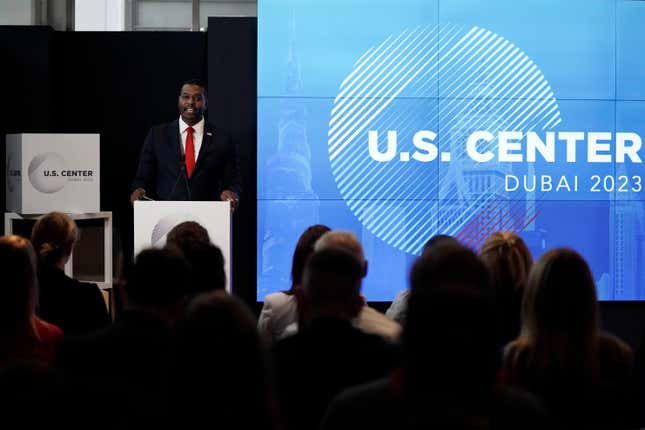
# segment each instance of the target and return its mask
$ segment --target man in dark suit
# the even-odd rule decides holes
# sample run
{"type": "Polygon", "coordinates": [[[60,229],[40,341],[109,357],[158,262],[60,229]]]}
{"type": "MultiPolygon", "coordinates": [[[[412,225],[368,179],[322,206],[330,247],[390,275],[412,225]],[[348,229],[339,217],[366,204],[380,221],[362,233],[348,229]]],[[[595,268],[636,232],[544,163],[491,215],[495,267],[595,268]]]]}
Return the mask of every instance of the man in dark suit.
{"type": "Polygon", "coordinates": [[[206,89],[200,80],[188,80],[182,86],[178,100],[179,118],[172,122],[155,126],[148,133],[141,152],[138,169],[132,186],[131,202],[145,198],[160,200],[215,200],[230,201],[233,209],[238,205],[241,185],[236,151],[229,134],[221,128],[216,128],[205,120],[203,114],[207,107],[206,89]]]}

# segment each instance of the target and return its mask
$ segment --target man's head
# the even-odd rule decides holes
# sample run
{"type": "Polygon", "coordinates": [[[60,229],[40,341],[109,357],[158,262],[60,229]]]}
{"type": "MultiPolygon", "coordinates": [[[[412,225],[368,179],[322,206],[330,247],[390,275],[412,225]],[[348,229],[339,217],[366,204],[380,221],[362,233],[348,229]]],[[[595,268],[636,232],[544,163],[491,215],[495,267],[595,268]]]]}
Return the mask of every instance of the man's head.
{"type": "Polygon", "coordinates": [[[312,318],[319,317],[328,317],[346,320],[350,320],[356,317],[363,305],[363,300],[360,295],[361,281],[363,274],[363,267],[352,255],[341,249],[335,248],[329,248],[314,252],[307,262],[303,275],[304,296],[312,318]]]}
{"type": "Polygon", "coordinates": [[[182,303],[186,293],[186,285],[190,280],[190,268],[184,257],[178,250],[166,248],[162,249],[149,248],[142,251],[138,254],[134,263],[126,277],[125,291],[128,307],[141,308],[158,311],[175,308],[182,303]]]}
{"type": "Polygon", "coordinates": [[[224,266],[225,261],[221,249],[211,243],[208,231],[199,223],[192,221],[187,221],[179,224],[169,231],[167,237],[166,248],[179,250],[191,267],[192,282],[187,285],[187,294],[191,296],[200,292],[225,289],[226,281],[224,266]]]}
{"type": "Polygon", "coordinates": [[[203,114],[207,107],[207,99],[205,86],[203,82],[196,79],[185,81],[181,88],[178,99],[178,108],[183,121],[192,126],[202,120],[203,114]]]}
{"type": "Polygon", "coordinates": [[[362,267],[363,273],[363,278],[367,273],[367,264],[361,243],[353,232],[344,230],[332,230],[322,235],[315,244],[314,251],[319,251],[329,249],[339,249],[344,251],[354,257],[362,267]]]}
{"type": "Polygon", "coordinates": [[[209,242],[193,241],[184,242],[180,248],[183,255],[191,267],[192,281],[187,286],[187,294],[192,296],[201,292],[206,292],[218,290],[224,291],[226,284],[226,276],[224,266],[225,263],[223,255],[219,247],[209,242]]]}
{"type": "Polygon", "coordinates": [[[442,234],[438,234],[431,237],[424,245],[422,249],[422,256],[425,255],[433,249],[438,246],[451,245],[455,245],[460,246],[459,241],[455,238],[449,235],[442,234]]]}
{"type": "Polygon", "coordinates": [[[461,246],[448,243],[434,248],[415,261],[410,274],[410,295],[407,316],[402,337],[403,354],[412,389],[427,390],[427,380],[433,380],[436,387],[446,390],[462,390],[466,386],[472,386],[473,390],[489,388],[494,374],[497,346],[496,342],[494,296],[488,271],[484,265],[472,251],[461,246]],[[417,379],[419,384],[415,389],[417,379]]]}
{"type": "Polygon", "coordinates": [[[177,225],[170,230],[167,235],[166,243],[170,245],[174,245],[180,248],[186,243],[194,241],[205,243],[210,243],[210,238],[207,230],[200,224],[194,221],[186,221],[177,225]]]}

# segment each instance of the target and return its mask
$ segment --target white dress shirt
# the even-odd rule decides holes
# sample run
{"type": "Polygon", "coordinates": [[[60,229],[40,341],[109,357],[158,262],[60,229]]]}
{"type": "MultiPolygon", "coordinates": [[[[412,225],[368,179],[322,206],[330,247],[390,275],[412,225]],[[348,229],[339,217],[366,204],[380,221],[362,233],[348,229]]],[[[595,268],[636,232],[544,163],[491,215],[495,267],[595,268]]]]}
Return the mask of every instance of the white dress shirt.
{"type": "MultiPolygon", "coordinates": [[[[193,130],[193,140],[195,152],[195,164],[198,158],[201,146],[204,133],[205,120],[203,116],[199,122],[192,126],[193,130]]],[[[182,145],[182,154],[186,154],[186,143],[187,133],[186,129],[190,126],[186,124],[180,116],[179,119],[179,128],[181,137],[182,145]]]]}

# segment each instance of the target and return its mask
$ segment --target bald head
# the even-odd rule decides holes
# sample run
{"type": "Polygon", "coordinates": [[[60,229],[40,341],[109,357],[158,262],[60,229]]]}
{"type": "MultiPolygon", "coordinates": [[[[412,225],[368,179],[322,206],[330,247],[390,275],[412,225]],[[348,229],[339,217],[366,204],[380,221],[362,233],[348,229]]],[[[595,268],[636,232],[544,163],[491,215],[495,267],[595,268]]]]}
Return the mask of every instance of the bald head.
{"type": "Polygon", "coordinates": [[[364,276],[367,272],[367,264],[361,243],[353,232],[346,230],[331,230],[322,235],[315,244],[314,251],[318,251],[332,249],[337,249],[348,253],[358,261],[363,268],[364,276]]]}

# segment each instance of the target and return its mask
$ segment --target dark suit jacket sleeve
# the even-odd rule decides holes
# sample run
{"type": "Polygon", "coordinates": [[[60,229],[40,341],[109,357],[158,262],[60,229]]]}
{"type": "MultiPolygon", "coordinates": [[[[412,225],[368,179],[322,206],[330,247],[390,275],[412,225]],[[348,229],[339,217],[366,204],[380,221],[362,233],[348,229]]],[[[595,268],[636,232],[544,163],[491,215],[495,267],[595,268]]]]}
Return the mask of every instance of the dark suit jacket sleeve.
{"type": "Polygon", "coordinates": [[[158,168],[154,148],[155,143],[154,132],[154,128],[149,131],[140,154],[138,167],[132,186],[132,191],[138,188],[142,188],[145,189],[148,195],[154,195],[156,189],[155,184],[158,168]]]}
{"type": "Polygon", "coordinates": [[[224,174],[222,180],[222,190],[230,190],[235,192],[239,197],[242,192],[241,178],[239,164],[238,152],[236,146],[229,133],[226,134],[228,150],[228,157],[224,174]]]}

